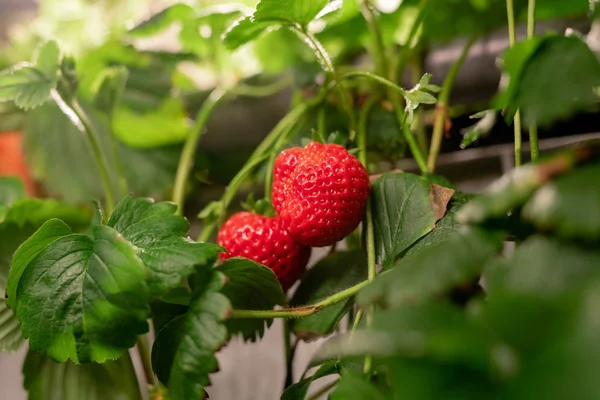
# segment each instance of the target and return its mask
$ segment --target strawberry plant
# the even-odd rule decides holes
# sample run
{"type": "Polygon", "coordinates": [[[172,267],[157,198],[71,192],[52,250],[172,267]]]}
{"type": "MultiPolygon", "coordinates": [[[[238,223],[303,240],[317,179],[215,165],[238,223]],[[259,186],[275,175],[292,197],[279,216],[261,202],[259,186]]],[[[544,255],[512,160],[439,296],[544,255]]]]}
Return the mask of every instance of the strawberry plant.
{"type": "Polygon", "coordinates": [[[592,141],[540,156],[538,130],[578,113],[597,111],[600,64],[589,34],[534,33],[536,20],[585,15],[597,24],[595,2],[586,0],[405,0],[394,6],[369,0],[258,0],[249,6],[236,4],[198,7],[178,3],[99,45],[73,56],[52,39],[43,42],[32,57],[0,72],[0,111],[20,109],[19,133],[0,133],[0,290],[0,351],[15,351],[28,344],[22,380],[30,399],[203,399],[211,392],[211,374],[219,370],[216,355],[233,337],[259,341],[276,318],[284,320],[286,382],[272,382],[272,392],[283,399],[456,399],[597,398],[600,387],[594,373],[600,365],[600,327],[596,322],[600,285],[600,145],[592,141]],[[464,136],[462,146],[471,146],[500,115],[514,128],[515,169],[477,196],[463,193],[435,170],[450,115],[450,99],[457,73],[479,37],[507,24],[511,45],[498,60],[504,76],[497,94],[478,114],[483,119],[464,136]],[[294,92],[290,109],[240,164],[229,158],[227,174],[203,150],[201,141],[209,123],[228,101],[239,97],[265,98],[291,86],[294,92]],[[419,72],[408,87],[401,83],[405,72],[418,65],[422,53],[432,46],[460,37],[468,39],[440,86],[431,83],[432,75],[419,72]],[[327,337],[303,375],[294,377],[291,367],[297,343],[327,337]],[[143,50],[135,41],[167,32],[176,25],[179,53],[143,50]],[[221,178],[227,186],[194,216],[195,196],[221,178]],[[410,155],[419,174],[394,170],[389,163],[410,155]],[[129,351],[136,348],[146,380],[140,386],[129,351]],[[210,83],[203,86],[184,73],[186,67],[200,69],[210,83]],[[327,254],[307,268],[312,248],[327,247],[327,254]],[[523,19],[527,25],[527,37],[517,42],[514,25],[523,19]],[[528,132],[531,163],[522,163],[524,130],[528,132]],[[13,140],[23,137],[27,166],[13,140]],[[334,377],[316,392],[310,386],[325,377],[334,377]],[[428,114],[433,116],[431,134],[425,128],[428,114]]]}

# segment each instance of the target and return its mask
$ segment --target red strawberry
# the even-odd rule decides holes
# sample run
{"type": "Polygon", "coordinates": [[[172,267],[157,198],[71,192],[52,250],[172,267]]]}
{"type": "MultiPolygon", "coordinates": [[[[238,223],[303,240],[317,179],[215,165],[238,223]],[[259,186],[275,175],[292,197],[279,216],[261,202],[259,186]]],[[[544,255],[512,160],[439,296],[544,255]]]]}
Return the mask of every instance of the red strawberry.
{"type": "Polygon", "coordinates": [[[222,259],[239,256],[245,257],[269,267],[273,270],[280,282],[284,291],[288,290],[304,273],[311,251],[310,247],[300,245],[294,242],[288,233],[283,227],[280,217],[268,217],[247,212],[240,212],[233,215],[227,220],[218,233],[217,243],[229,252],[220,254],[222,259]]]}
{"type": "Polygon", "coordinates": [[[28,195],[34,197],[36,193],[35,183],[32,178],[29,170],[26,164],[22,146],[23,136],[21,132],[15,132],[0,132],[0,176],[13,176],[21,178],[25,185],[28,195]]]}
{"type": "Polygon", "coordinates": [[[284,151],[275,159],[272,193],[272,202],[275,209],[285,224],[287,230],[296,242],[313,247],[321,247],[331,245],[347,236],[359,225],[369,193],[369,180],[367,172],[360,162],[343,147],[336,144],[323,144],[312,142],[304,148],[292,148],[284,151]]]}

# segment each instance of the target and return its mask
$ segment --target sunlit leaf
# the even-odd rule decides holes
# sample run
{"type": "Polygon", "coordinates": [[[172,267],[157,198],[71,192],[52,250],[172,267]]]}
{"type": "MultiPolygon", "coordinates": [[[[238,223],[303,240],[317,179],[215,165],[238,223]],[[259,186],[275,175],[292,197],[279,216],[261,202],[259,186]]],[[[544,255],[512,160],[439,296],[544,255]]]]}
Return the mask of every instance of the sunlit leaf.
{"type": "Polygon", "coordinates": [[[176,21],[181,21],[193,17],[194,9],[186,4],[179,3],[166,8],[154,15],[149,19],[142,22],[129,31],[130,34],[142,37],[151,36],[160,32],[176,21]]]}

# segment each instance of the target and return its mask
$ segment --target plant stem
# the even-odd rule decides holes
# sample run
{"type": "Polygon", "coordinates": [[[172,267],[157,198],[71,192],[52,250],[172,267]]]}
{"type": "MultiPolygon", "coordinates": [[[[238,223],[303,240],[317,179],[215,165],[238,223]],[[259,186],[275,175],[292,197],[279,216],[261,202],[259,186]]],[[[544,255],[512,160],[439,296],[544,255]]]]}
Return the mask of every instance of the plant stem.
{"type": "MultiPolygon", "coordinates": [[[[416,135],[419,145],[424,152],[424,153],[428,153],[429,145],[427,134],[425,127],[424,118],[424,112],[421,106],[415,112],[415,120],[414,124],[416,131],[416,135]]],[[[413,63],[413,86],[417,85],[420,81],[423,75],[423,63],[421,59],[418,60],[413,63]]]]}
{"type": "MultiPolygon", "coordinates": [[[[530,125],[529,129],[531,161],[536,161],[539,157],[538,131],[536,123],[530,125]]],[[[535,0],[529,0],[528,5],[527,30],[527,37],[532,39],[535,35],[535,14],[536,4],[535,0]]]]}
{"type": "Polygon", "coordinates": [[[432,139],[428,161],[428,168],[429,172],[434,172],[438,155],[441,147],[447,115],[448,104],[453,85],[458,72],[476,39],[475,34],[469,38],[458,59],[454,62],[445,79],[436,104],[436,117],[433,130],[432,139]]]}
{"type": "Polygon", "coordinates": [[[405,116],[398,98],[394,96],[391,99],[396,115],[399,124],[404,134],[405,139],[407,142],[413,156],[422,173],[427,173],[428,171],[427,163],[423,152],[409,126],[406,122],[405,116]]]}
{"type": "Polygon", "coordinates": [[[307,316],[315,313],[326,307],[336,304],[353,296],[370,283],[371,282],[367,280],[362,282],[328,297],[323,300],[312,305],[292,308],[288,308],[277,310],[232,310],[230,318],[293,318],[307,316]]]}
{"type": "MultiPolygon", "coordinates": [[[[517,167],[521,165],[522,161],[521,153],[522,145],[521,118],[520,112],[518,109],[514,117],[514,133],[515,141],[514,145],[515,151],[515,166],[517,167]]],[[[508,25],[510,47],[514,46],[516,42],[515,24],[514,13],[514,0],[506,0],[507,11],[508,25]]]]}
{"type": "Polygon", "coordinates": [[[285,354],[286,376],[285,384],[284,389],[289,387],[294,383],[293,372],[293,360],[296,346],[292,347],[291,342],[290,321],[287,319],[283,319],[284,346],[285,354]]]}
{"type": "Polygon", "coordinates": [[[74,98],[71,102],[70,107],[80,120],[90,143],[95,158],[99,168],[106,202],[106,217],[110,216],[115,206],[115,198],[111,181],[106,161],[101,148],[98,135],[95,130],[91,121],[77,100],[74,98]]]}
{"type": "Polygon", "coordinates": [[[218,87],[211,92],[211,93],[202,105],[196,117],[195,123],[185,142],[179,162],[173,192],[173,200],[178,207],[178,213],[183,214],[184,203],[186,187],[190,172],[194,164],[194,158],[199,140],[208,121],[217,104],[225,96],[225,91],[218,87]]]}
{"type": "Polygon", "coordinates": [[[314,52],[321,66],[325,72],[329,80],[333,81],[338,89],[343,107],[348,115],[350,122],[350,129],[349,136],[352,141],[356,134],[356,119],[354,113],[354,108],[352,98],[349,92],[342,85],[338,75],[327,52],[317,38],[309,32],[304,27],[298,26],[292,26],[292,30],[294,30],[314,52]]]}
{"type": "Polygon", "coordinates": [[[419,7],[418,12],[407,38],[405,46],[403,47],[393,75],[397,77],[403,70],[407,59],[411,49],[411,45],[414,40],[423,21],[426,15],[428,10],[429,0],[421,0],[419,3],[419,7]]]}
{"type": "Polygon", "coordinates": [[[376,13],[370,0],[364,0],[362,4],[362,12],[368,24],[373,40],[373,44],[372,53],[375,63],[377,74],[387,78],[388,70],[387,60],[384,53],[384,44],[376,13]]]}
{"type": "Polygon", "coordinates": [[[402,95],[405,95],[406,90],[385,78],[373,73],[364,71],[357,71],[355,72],[349,72],[344,74],[340,76],[340,80],[343,80],[355,77],[362,77],[371,79],[383,84],[393,89],[402,95]]]}
{"type": "Polygon", "coordinates": [[[286,76],[281,79],[269,84],[260,86],[248,85],[244,83],[238,83],[228,92],[233,95],[251,97],[267,97],[275,94],[279,92],[289,86],[292,82],[291,76],[286,76]]]}
{"type": "Polygon", "coordinates": [[[155,376],[152,367],[149,350],[146,340],[146,336],[142,335],[137,336],[137,347],[139,355],[143,368],[146,380],[149,385],[154,385],[156,382],[155,376]]]}

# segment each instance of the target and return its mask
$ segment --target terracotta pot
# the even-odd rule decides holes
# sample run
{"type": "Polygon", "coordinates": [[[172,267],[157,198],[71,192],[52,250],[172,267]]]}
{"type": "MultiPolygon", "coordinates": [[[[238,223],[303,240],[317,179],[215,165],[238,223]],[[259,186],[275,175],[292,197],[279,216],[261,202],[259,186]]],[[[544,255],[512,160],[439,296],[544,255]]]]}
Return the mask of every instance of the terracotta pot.
{"type": "Polygon", "coordinates": [[[10,132],[0,132],[0,176],[14,176],[18,177],[24,182],[27,193],[30,197],[35,197],[37,193],[36,186],[29,169],[26,163],[22,145],[23,137],[22,132],[14,131],[10,132]]]}

